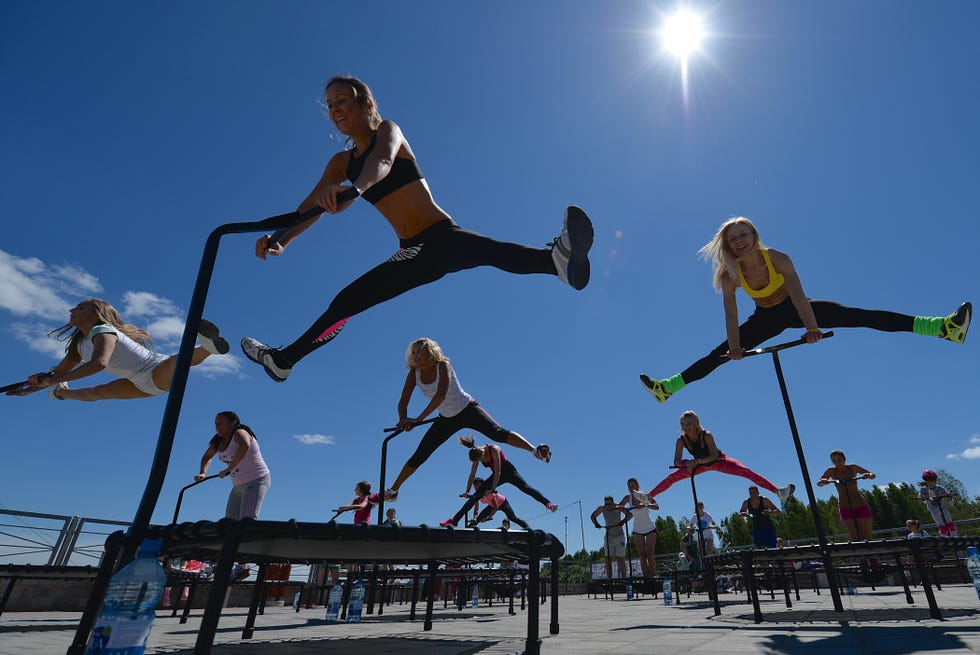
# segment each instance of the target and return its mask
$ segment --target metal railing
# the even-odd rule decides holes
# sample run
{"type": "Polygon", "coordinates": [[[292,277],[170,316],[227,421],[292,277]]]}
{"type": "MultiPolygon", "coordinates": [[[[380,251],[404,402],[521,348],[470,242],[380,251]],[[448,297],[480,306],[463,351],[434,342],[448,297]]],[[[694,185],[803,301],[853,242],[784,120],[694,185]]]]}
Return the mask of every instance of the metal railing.
{"type": "Polygon", "coordinates": [[[106,537],[120,526],[130,526],[129,522],[76,516],[58,515],[8,509],[0,509],[0,564],[33,564],[51,566],[73,566],[96,565],[101,561],[106,537]]]}

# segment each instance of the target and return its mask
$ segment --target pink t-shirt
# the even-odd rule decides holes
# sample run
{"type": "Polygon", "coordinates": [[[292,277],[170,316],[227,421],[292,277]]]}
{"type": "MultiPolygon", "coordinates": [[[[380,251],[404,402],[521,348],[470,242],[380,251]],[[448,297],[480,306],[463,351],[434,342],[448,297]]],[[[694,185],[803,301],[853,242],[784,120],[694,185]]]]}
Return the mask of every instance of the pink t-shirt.
{"type": "MultiPolygon", "coordinates": [[[[267,476],[270,472],[262,457],[257,439],[252,436],[250,445],[246,454],[230,474],[234,485],[242,485],[267,476]]],[[[233,434],[226,449],[217,453],[221,462],[230,463],[236,455],[239,446],[233,434]]]]}

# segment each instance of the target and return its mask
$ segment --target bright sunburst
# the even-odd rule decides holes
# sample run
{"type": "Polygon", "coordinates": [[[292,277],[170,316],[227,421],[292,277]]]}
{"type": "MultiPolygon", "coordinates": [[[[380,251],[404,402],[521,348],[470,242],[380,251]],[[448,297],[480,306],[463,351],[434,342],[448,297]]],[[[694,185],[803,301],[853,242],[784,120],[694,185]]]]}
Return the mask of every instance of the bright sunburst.
{"type": "Polygon", "coordinates": [[[661,33],[664,46],[668,51],[684,61],[693,53],[699,51],[704,34],[701,18],[687,10],[679,10],[678,12],[667,18],[661,33]]]}

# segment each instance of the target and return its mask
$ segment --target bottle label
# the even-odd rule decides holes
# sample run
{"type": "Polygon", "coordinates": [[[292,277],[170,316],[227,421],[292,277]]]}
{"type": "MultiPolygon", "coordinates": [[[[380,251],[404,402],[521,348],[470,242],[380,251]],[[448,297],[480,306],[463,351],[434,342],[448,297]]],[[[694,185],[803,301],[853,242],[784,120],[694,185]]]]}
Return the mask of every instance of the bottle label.
{"type": "Polygon", "coordinates": [[[86,655],[143,655],[152,626],[152,618],[138,615],[120,615],[118,616],[102,616],[98,621],[90,639],[86,655]]]}

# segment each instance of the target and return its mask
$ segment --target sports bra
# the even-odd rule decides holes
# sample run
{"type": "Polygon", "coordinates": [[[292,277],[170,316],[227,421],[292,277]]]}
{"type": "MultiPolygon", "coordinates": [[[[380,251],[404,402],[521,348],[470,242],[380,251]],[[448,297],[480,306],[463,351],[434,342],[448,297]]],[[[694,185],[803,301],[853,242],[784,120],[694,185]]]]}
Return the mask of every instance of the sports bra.
{"type": "MultiPolygon", "coordinates": [[[[748,295],[765,306],[772,306],[765,302],[777,294],[783,287],[785,280],[784,276],[776,271],[773,267],[769,253],[767,248],[760,248],[760,252],[764,260],[768,272],[769,282],[763,289],[753,289],[745,279],[740,265],[738,266],[739,284],[748,295]]],[[[781,296],[778,301],[784,300],[784,296],[781,296]]]]}
{"type": "MultiPolygon", "coordinates": [[[[395,157],[387,175],[376,183],[361,193],[362,197],[373,205],[391,193],[410,183],[424,178],[416,160],[402,157],[395,157]]],[[[357,156],[350,150],[346,171],[346,176],[353,184],[361,174],[365,161],[372,151],[376,144],[377,132],[375,132],[369,145],[361,156],[357,156]]]]}

